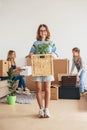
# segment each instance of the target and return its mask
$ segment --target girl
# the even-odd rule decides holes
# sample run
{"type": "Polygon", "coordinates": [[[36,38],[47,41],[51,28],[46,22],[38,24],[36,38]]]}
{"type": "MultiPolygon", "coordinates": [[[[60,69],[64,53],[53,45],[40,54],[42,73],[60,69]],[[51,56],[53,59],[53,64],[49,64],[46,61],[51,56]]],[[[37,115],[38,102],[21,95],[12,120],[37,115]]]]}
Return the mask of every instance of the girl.
{"type": "MultiPolygon", "coordinates": [[[[50,99],[50,91],[51,81],[55,80],[54,79],[53,75],[49,76],[46,76],[32,77],[32,80],[36,82],[37,94],[37,100],[39,107],[39,117],[45,117],[49,118],[50,117],[50,113],[48,109],[48,107],[50,99]],[[45,106],[44,104],[43,106],[42,99],[42,82],[44,83],[45,95],[45,106]],[[44,108],[42,107],[44,106],[44,108]]],[[[38,28],[37,33],[37,37],[36,35],[37,42],[36,40],[31,48],[29,55],[31,57],[32,54],[36,54],[35,46],[39,44],[46,43],[44,44],[49,44],[49,43],[54,46],[50,47],[49,48],[49,52],[47,53],[52,53],[53,57],[55,58],[59,57],[58,56],[56,49],[55,44],[53,44],[53,43],[50,39],[50,33],[48,28],[47,25],[43,24],[41,24],[38,28]]]]}
{"type": "Polygon", "coordinates": [[[84,64],[80,55],[80,49],[76,47],[72,49],[73,57],[72,63],[71,74],[76,66],[77,72],[77,76],[79,76],[80,80],[80,95],[81,97],[86,90],[85,84],[84,83],[84,79],[85,71],[84,64]]]}
{"type": "Polygon", "coordinates": [[[26,84],[22,75],[20,75],[20,72],[23,70],[21,68],[16,66],[16,62],[15,61],[16,55],[15,51],[11,50],[9,50],[7,58],[7,61],[9,61],[9,68],[12,67],[13,68],[15,73],[15,78],[14,76],[15,81],[18,80],[19,80],[18,87],[16,90],[18,91],[22,86],[23,88],[23,92],[25,92],[29,89],[26,88],[26,84]]]}

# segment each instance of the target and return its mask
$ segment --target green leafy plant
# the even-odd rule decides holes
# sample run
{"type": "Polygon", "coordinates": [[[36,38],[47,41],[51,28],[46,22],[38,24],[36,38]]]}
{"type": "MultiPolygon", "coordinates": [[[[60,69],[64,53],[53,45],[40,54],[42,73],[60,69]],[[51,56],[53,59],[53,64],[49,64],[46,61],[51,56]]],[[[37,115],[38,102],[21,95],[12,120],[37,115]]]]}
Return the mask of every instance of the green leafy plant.
{"type": "Polygon", "coordinates": [[[8,77],[9,89],[11,91],[10,95],[14,95],[15,91],[15,82],[14,78],[15,74],[12,68],[10,68],[7,73],[8,75],[8,77]]]}
{"type": "Polygon", "coordinates": [[[47,43],[42,43],[40,44],[36,45],[38,44],[34,45],[36,44],[33,45],[35,49],[35,54],[45,54],[49,53],[50,46],[51,48],[52,46],[50,43],[46,44],[47,43]]]}

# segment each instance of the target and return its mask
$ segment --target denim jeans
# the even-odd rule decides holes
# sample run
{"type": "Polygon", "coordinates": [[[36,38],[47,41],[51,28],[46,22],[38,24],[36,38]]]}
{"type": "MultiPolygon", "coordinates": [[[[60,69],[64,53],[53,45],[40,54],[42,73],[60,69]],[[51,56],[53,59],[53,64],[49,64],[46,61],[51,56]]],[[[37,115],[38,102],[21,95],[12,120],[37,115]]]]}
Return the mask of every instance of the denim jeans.
{"type": "Polygon", "coordinates": [[[24,90],[26,88],[26,84],[24,78],[24,76],[20,75],[18,75],[14,77],[15,82],[17,80],[19,80],[18,87],[18,88],[23,87],[24,90]]]}
{"type": "Polygon", "coordinates": [[[80,93],[83,93],[85,88],[86,88],[85,85],[84,81],[85,71],[83,69],[79,77],[80,79],[80,93]]]}
{"type": "Polygon", "coordinates": [[[43,82],[49,82],[54,81],[54,76],[52,75],[48,76],[38,76],[32,77],[33,82],[34,81],[43,82]]]}

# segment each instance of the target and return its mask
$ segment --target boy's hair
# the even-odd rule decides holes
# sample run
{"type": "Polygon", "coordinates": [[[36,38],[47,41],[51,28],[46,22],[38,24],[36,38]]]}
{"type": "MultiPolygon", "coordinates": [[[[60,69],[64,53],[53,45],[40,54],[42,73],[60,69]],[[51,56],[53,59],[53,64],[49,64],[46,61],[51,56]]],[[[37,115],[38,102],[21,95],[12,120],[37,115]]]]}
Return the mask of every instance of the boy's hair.
{"type": "Polygon", "coordinates": [[[45,27],[45,28],[47,32],[47,34],[46,41],[50,39],[50,33],[47,25],[43,24],[40,24],[37,31],[36,39],[40,41],[42,40],[40,34],[40,29],[41,27],[45,27]]]}
{"type": "Polygon", "coordinates": [[[79,53],[80,53],[80,49],[77,47],[75,47],[71,50],[79,53]]]}

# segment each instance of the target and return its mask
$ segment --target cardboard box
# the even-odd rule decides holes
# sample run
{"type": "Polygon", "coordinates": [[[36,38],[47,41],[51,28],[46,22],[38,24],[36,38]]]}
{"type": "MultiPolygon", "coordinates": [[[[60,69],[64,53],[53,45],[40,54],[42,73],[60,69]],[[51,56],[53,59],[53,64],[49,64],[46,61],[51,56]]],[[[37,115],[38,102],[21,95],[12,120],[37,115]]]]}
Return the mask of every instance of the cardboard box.
{"type": "Polygon", "coordinates": [[[29,76],[32,74],[31,67],[32,66],[25,66],[21,68],[22,70],[20,73],[20,75],[29,76]]]}
{"type": "Polygon", "coordinates": [[[52,54],[34,54],[31,56],[32,68],[32,76],[46,76],[53,75],[53,58],[52,54]]]}
{"type": "Polygon", "coordinates": [[[54,61],[53,59],[53,64],[54,72],[54,76],[55,80],[51,83],[56,84],[60,83],[58,81],[58,74],[62,73],[61,74],[63,73],[64,75],[64,73],[67,74],[69,73],[69,60],[67,59],[55,59],[54,61]]]}
{"type": "MultiPolygon", "coordinates": [[[[27,87],[28,87],[30,91],[36,91],[36,82],[32,81],[32,76],[26,76],[25,78],[27,87]]],[[[43,86],[42,90],[44,90],[44,83],[43,86]]]]}
{"type": "Polygon", "coordinates": [[[26,76],[25,78],[27,87],[28,87],[30,91],[36,91],[36,85],[34,81],[32,81],[32,76],[26,76]]]}
{"type": "Polygon", "coordinates": [[[51,100],[58,100],[58,85],[51,86],[51,90],[50,88],[51,92],[51,100]]]}
{"type": "Polygon", "coordinates": [[[8,63],[8,61],[2,60],[0,60],[0,76],[3,77],[1,76],[5,77],[3,76],[8,76],[7,73],[9,68],[8,63]]]}

